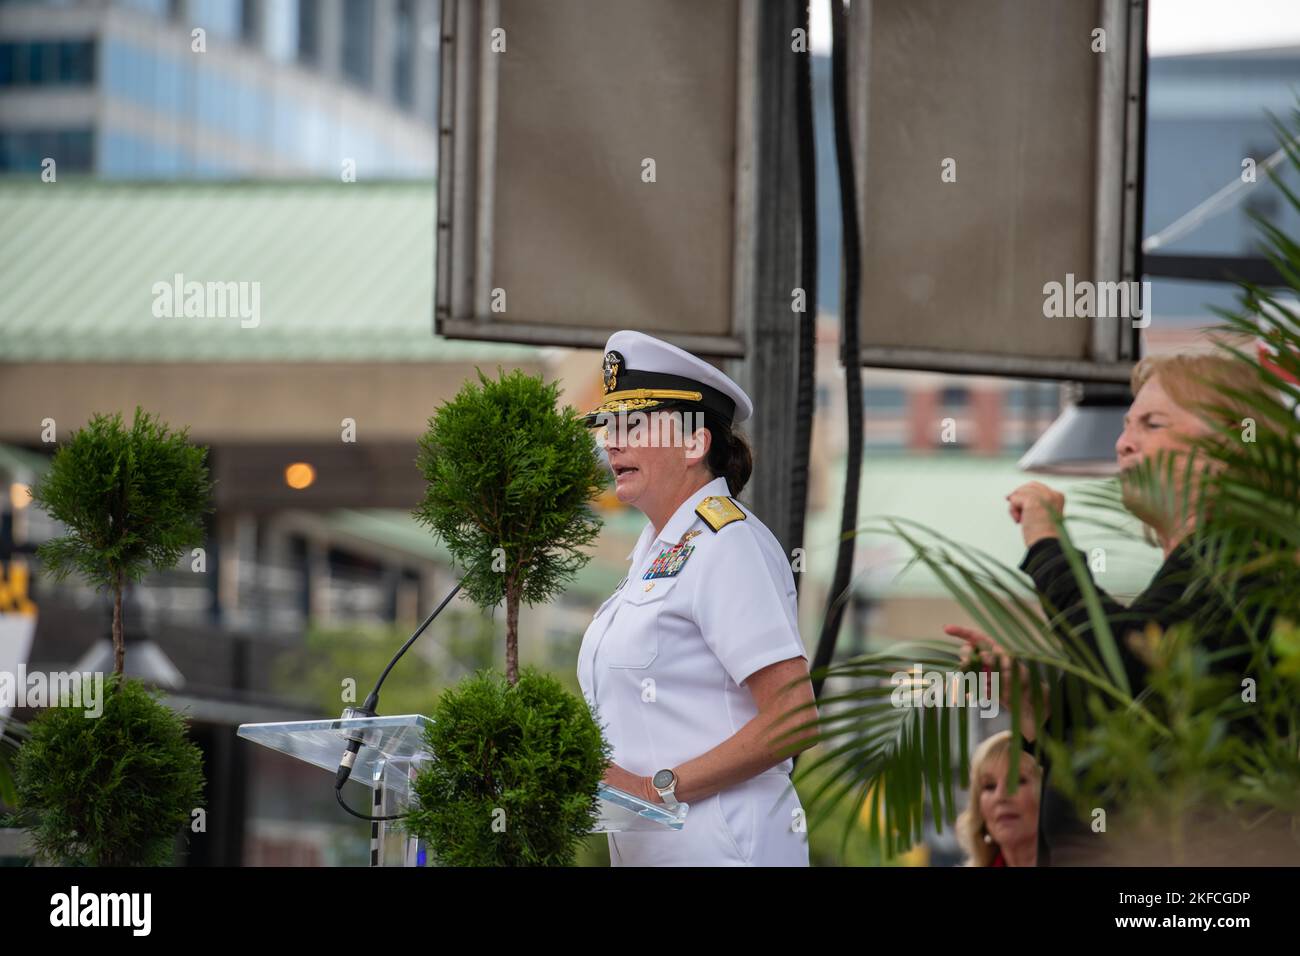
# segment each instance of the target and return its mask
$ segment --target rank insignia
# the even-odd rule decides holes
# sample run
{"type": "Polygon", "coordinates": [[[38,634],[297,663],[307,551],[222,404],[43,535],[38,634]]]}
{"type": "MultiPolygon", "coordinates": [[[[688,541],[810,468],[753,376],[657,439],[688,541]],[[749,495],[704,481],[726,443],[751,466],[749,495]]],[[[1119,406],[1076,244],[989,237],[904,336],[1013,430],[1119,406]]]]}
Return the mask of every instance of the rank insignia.
{"type": "MultiPolygon", "coordinates": [[[[689,544],[690,540],[701,532],[697,530],[687,532],[679,542],[670,548],[662,550],[643,576],[643,580],[676,576],[680,571],[694,550],[694,545],[689,544]]],[[[649,590],[652,585],[647,585],[645,590],[649,590]]]]}
{"type": "Polygon", "coordinates": [[[696,513],[704,520],[715,533],[731,522],[745,519],[745,514],[728,496],[708,496],[702,500],[696,509],[696,513]]]}

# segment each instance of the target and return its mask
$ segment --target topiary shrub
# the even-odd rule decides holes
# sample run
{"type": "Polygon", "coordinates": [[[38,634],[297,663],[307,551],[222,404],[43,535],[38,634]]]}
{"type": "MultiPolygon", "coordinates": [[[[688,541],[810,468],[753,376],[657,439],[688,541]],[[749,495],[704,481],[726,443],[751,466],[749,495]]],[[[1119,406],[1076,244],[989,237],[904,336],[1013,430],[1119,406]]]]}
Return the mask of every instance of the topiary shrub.
{"type": "Polygon", "coordinates": [[[579,413],[571,407],[558,408],[559,386],[517,370],[493,380],[478,371],[479,385],[467,382],[453,400],[443,404],[430,419],[428,431],[420,440],[417,464],[428,483],[424,499],[413,515],[446,545],[462,578],[464,593],[482,609],[493,608],[506,601],[506,677],[513,684],[518,672],[518,622],[521,602],[532,606],[555,597],[591,557],[582,551],[599,533],[600,521],[590,506],[611,478],[579,413]]]}
{"type": "Polygon", "coordinates": [[[596,792],[610,757],[609,749],[585,700],[566,691],[557,680],[530,667],[523,669],[514,687],[498,673],[485,670],[443,693],[424,739],[432,760],[419,772],[413,788],[420,802],[405,820],[406,829],[424,839],[441,866],[573,866],[580,841],[592,830],[599,812],[596,792]]]}
{"type": "Polygon", "coordinates": [[[190,822],[192,811],[203,803],[202,751],[186,737],[186,720],[164,705],[138,681],[112,676],[106,681],[102,715],[88,718],[81,707],[53,707],[41,712],[28,726],[29,735],[13,761],[17,807],[12,823],[27,829],[38,858],[57,864],[102,866],[163,865],[172,860],[175,836],[190,822]]]}
{"type": "Polygon", "coordinates": [[[32,501],[65,527],[68,533],[39,545],[38,553],[44,572],[57,581],[76,571],[95,587],[108,589],[113,597],[112,635],[116,675],[124,673],[123,596],[127,583],[141,581],[150,569],[163,570],[174,567],[184,552],[204,542],[203,516],[211,510],[211,490],[205,448],[190,444],[187,429],[177,432],[137,406],[131,427],[124,426],[121,415],[95,415],[86,427],[75,431],[53,456],[47,473],[31,489],[32,501]]]}

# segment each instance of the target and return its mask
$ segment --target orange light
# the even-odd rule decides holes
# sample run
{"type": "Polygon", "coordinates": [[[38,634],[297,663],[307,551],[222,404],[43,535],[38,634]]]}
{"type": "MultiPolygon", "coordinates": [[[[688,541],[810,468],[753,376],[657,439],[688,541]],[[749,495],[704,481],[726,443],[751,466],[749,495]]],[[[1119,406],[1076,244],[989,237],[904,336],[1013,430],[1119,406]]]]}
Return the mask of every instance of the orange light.
{"type": "Polygon", "coordinates": [[[30,487],[26,484],[21,482],[13,482],[10,487],[10,499],[11,505],[14,510],[20,510],[28,506],[31,501],[30,487]]]}
{"type": "Polygon", "coordinates": [[[287,466],[284,473],[286,484],[296,490],[301,490],[313,485],[315,478],[315,470],[310,464],[303,462],[296,462],[287,466]]]}

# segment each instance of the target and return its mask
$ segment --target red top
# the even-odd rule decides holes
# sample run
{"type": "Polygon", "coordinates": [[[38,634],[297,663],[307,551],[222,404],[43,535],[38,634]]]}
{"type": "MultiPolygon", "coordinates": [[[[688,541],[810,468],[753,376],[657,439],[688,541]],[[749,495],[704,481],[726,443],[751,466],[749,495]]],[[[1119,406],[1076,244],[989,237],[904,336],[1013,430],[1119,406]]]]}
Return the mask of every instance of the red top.
{"type": "Polygon", "coordinates": [[[998,853],[990,865],[993,867],[1006,867],[1007,865],[1004,859],[1001,849],[999,849],[998,853]]]}

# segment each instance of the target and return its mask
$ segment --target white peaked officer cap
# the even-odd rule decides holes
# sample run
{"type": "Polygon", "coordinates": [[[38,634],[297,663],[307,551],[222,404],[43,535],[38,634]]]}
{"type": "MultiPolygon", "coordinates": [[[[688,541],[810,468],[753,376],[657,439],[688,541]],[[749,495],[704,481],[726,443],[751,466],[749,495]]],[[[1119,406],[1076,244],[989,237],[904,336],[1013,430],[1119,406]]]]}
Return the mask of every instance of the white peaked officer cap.
{"type": "Polygon", "coordinates": [[[751,416],[753,408],[750,398],[733,380],[710,364],[669,343],[636,331],[622,330],[611,335],[606,344],[602,366],[604,395],[601,404],[586,415],[586,423],[590,428],[602,423],[602,417],[659,408],[673,408],[709,412],[728,425],[742,423],[751,416]]]}

